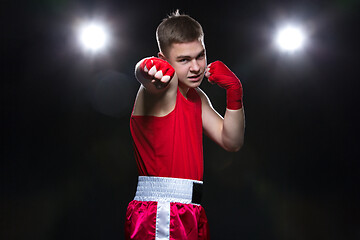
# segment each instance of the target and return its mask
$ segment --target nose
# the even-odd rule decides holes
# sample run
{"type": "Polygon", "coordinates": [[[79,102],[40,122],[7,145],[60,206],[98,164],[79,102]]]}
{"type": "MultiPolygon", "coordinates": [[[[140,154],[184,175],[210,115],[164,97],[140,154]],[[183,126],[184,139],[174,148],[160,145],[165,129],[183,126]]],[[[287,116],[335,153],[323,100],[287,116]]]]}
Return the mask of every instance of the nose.
{"type": "Polygon", "coordinates": [[[199,72],[200,70],[200,66],[196,59],[193,59],[191,63],[190,70],[190,71],[195,72],[199,72]]]}

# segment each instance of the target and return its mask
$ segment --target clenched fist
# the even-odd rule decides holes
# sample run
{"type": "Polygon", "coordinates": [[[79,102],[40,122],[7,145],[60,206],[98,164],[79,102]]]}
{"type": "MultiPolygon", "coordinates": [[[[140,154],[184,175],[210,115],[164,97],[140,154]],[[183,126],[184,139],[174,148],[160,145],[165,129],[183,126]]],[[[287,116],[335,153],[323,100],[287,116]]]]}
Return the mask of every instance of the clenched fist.
{"type": "Polygon", "coordinates": [[[227,108],[233,110],[241,109],[243,104],[242,103],[242,98],[243,94],[242,85],[240,81],[237,77],[222,61],[216,61],[208,65],[207,71],[205,76],[208,78],[209,82],[214,83],[227,90],[227,108]]]}
{"type": "Polygon", "coordinates": [[[175,74],[175,71],[173,67],[166,61],[159,58],[153,57],[149,57],[151,58],[146,58],[142,61],[140,65],[140,69],[142,73],[145,78],[150,80],[154,84],[156,88],[160,89],[166,87],[175,74]]]}

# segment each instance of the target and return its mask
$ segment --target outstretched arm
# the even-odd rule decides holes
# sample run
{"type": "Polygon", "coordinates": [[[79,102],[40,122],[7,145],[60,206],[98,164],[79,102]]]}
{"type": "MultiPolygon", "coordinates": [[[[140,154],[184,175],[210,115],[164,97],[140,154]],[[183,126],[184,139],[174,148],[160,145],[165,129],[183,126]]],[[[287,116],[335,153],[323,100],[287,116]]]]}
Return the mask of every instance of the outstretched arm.
{"type": "Polygon", "coordinates": [[[244,141],[245,119],[242,98],[242,87],[241,83],[234,73],[229,69],[221,61],[217,61],[208,65],[208,69],[206,76],[209,80],[209,82],[218,84],[221,87],[226,89],[227,93],[227,108],[223,119],[213,108],[207,96],[201,91],[200,95],[202,99],[202,109],[203,127],[206,135],[216,142],[226,150],[234,152],[239,150],[242,146],[244,141]]]}
{"type": "Polygon", "coordinates": [[[135,71],[135,75],[137,79],[141,84],[135,102],[133,112],[134,115],[142,115],[163,116],[169,113],[175,107],[177,84],[178,80],[173,67],[167,62],[158,58],[152,57],[143,59],[136,64],[135,71]]]}

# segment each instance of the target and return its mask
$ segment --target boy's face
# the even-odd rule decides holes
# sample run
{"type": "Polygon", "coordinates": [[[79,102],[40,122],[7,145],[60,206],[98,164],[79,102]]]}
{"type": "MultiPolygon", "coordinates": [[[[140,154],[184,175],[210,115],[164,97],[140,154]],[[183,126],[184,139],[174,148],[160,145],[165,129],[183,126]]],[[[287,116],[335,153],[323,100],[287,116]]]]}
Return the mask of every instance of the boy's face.
{"type": "Polygon", "coordinates": [[[195,40],[195,41],[184,43],[174,43],[172,44],[166,57],[165,58],[174,68],[179,80],[179,87],[184,89],[198,87],[202,82],[207,64],[206,61],[206,54],[204,45],[203,41],[195,40]]]}

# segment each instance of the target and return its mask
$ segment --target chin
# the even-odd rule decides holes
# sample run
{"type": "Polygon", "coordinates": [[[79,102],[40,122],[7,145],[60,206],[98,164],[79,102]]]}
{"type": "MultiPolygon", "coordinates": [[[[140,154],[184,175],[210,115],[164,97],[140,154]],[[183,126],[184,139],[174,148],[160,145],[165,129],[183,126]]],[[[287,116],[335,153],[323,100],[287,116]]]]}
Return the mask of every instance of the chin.
{"type": "Polygon", "coordinates": [[[191,88],[195,88],[199,87],[202,82],[203,79],[201,79],[197,81],[188,81],[190,80],[183,81],[179,81],[179,85],[184,87],[191,88]]]}
{"type": "Polygon", "coordinates": [[[203,80],[203,78],[202,76],[199,80],[195,81],[190,81],[189,79],[188,83],[189,87],[191,86],[193,88],[199,87],[201,84],[203,80]]]}
{"type": "Polygon", "coordinates": [[[201,79],[200,81],[192,82],[191,81],[188,85],[188,87],[192,88],[196,88],[200,86],[202,81],[201,79]]]}

